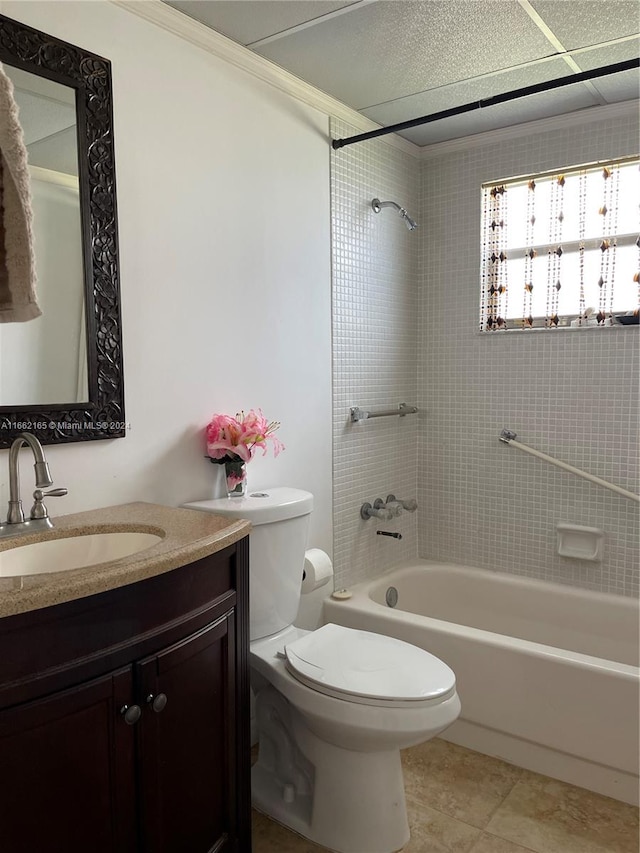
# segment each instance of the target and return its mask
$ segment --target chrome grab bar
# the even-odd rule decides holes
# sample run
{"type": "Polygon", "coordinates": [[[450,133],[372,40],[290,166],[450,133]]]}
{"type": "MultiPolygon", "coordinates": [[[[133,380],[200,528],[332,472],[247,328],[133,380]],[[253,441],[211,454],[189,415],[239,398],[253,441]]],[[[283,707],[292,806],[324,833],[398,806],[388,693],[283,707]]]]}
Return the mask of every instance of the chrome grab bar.
{"type": "Polygon", "coordinates": [[[358,422],[364,420],[381,417],[394,416],[404,417],[405,415],[418,413],[418,408],[405,403],[400,403],[396,409],[390,409],[379,411],[371,411],[365,410],[357,406],[350,409],[350,416],[351,422],[358,422]]]}

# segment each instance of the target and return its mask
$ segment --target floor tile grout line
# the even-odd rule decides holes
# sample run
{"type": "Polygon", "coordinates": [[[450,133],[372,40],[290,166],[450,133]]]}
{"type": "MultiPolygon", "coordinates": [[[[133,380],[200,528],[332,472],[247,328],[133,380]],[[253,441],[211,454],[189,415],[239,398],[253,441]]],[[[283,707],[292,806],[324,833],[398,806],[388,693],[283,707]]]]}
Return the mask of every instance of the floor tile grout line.
{"type": "Polygon", "coordinates": [[[468,853],[473,853],[474,848],[480,843],[483,834],[509,843],[520,847],[524,850],[530,853],[542,853],[535,848],[521,842],[515,841],[511,838],[508,838],[487,830],[482,830],[482,834],[480,838],[474,843],[474,847],[472,847],[468,853]]]}
{"type": "MultiPolygon", "coordinates": [[[[523,774],[519,773],[517,778],[516,778],[506,794],[490,813],[482,831],[486,831],[486,828],[490,823],[492,819],[497,812],[504,804],[515,788],[522,780],[523,774]]],[[[537,851],[533,852],[537,853],[537,851]]],[[[496,833],[489,833],[492,834],[496,833]]]]}
{"type": "MultiPolygon", "coordinates": [[[[524,768],[519,768],[515,765],[508,765],[520,771],[508,790],[502,798],[490,812],[483,826],[477,826],[456,816],[443,811],[427,801],[418,799],[410,794],[405,794],[406,800],[418,806],[422,805],[449,818],[457,821],[485,833],[487,827],[496,813],[503,805],[518,784],[523,781],[524,772],[524,768]]],[[[491,759],[495,756],[489,756],[491,759]]],[[[503,759],[496,759],[501,761],[503,759]]]]}
{"type": "Polygon", "coordinates": [[[480,827],[470,823],[467,821],[443,811],[428,803],[410,796],[406,796],[406,801],[419,807],[424,806],[430,810],[450,820],[452,820],[478,832],[482,833],[486,831],[484,827],[480,827]]]}
{"type": "Polygon", "coordinates": [[[446,812],[434,806],[409,796],[405,799],[412,804],[419,806],[423,805],[431,811],[435,812],[439,815],[463,825],[480,833],[487,831],[483,827],[479,827],[446,812]]]}

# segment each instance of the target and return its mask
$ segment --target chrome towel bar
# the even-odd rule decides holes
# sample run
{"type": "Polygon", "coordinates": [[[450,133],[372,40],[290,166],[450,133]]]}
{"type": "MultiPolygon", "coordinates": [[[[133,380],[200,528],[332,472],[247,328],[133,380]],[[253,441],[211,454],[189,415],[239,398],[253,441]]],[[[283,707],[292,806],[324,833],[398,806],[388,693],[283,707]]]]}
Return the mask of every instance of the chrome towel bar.
{"type": "Polygon", "coordinates": [[[372,411],[364,410],[357,406],[350,409],[350,417],[352,422],[357,422],[368,419],[391,416],[398,416],[402,417],[406,415],[418,413],[418,408],[404,403],[400,403],[398,408],[379,411],[372,411]]]}
{"type": "Polygon", "coordinates": [[[500,441],[548,462],[609,490],[636,502],[640,502],[640,496],[625,489],[559,460],[518,441],[516,442],[517,434],[511,430],[504,428],[500,434],[499,439],[500,441]]]}

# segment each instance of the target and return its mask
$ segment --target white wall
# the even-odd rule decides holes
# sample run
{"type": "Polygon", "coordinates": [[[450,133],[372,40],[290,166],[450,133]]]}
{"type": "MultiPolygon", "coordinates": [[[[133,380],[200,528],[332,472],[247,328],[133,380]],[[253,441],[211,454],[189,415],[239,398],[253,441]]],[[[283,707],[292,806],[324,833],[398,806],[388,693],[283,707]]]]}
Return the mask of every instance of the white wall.
{"type": "MultiPolygon", "coordinates": [[[[126,416],[131,425],[126,438],[46,449],[56,484],[69,487],[69,495],[50,508],[57,514],[139,499],[172,505],[211,495],[216,468],[203,459],[202,428],[213,413],[261,407],[268,418],[283,422],[279,435],[288,449],[276,459],[256,457],[249,466],[250,487],[285,484],[308,489],[316,496],[310,543],[331,551],[331,368],[329,214],[329,150],[327,117],[118,7],[102,2],[0,2],[0,12],[107,58],[112,61],[125,372],[126,416]]],[[[8,492],[6,452],[0,452],[0,508],[8,492]]],[[[31,492],[31,467],[24,451],[22,482],[23,494],[31,492]]]]}

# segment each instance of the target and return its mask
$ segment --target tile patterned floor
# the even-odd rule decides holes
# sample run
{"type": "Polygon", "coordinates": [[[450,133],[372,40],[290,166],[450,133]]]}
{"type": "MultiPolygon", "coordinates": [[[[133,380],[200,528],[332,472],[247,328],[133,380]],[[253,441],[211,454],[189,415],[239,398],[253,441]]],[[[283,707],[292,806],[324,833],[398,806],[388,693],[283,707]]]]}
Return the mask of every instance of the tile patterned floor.
{"type": "MultiPolygon", "coordinates": [[[[592,792],[545,777],[439,739],[435,739],[403,752],[403,763],[411,839],[401,853],[640,853],[638,809],[592,792]]],[[[253,853],[326,853],[325,849],[300,837],[262,815],[254,812],[253,853]]]]}

